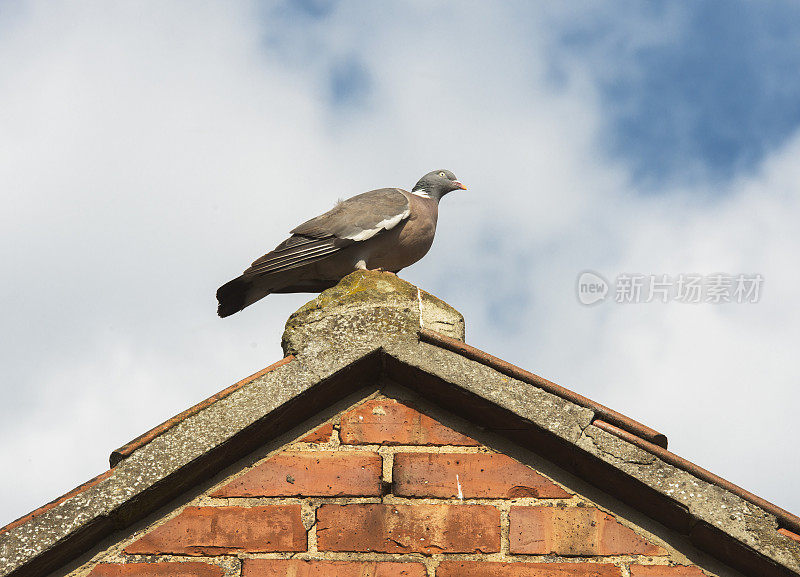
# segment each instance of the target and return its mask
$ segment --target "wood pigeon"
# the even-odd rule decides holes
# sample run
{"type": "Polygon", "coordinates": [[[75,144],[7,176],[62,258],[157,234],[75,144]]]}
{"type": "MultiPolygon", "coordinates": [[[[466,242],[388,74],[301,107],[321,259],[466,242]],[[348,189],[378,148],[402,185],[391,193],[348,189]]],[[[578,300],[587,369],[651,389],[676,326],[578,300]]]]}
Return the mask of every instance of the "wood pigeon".
{"type": "Polygon", "coordinates": [[[367,192],[337,203],[333,209],[296,227],[291,236],[269,253],[256,260],[242,275],[217,289],[218,315],[223,318],[231,315],[272,293],[318,292],[334,286],[342,278],[357,269],[383,270],[395,273],[421,259],[432,246],[437,222],[439,199],[453,190],[466,189],[449,170],[437,170],[424,175],[409,192],[399,188],[384,188],[367,192]]]}

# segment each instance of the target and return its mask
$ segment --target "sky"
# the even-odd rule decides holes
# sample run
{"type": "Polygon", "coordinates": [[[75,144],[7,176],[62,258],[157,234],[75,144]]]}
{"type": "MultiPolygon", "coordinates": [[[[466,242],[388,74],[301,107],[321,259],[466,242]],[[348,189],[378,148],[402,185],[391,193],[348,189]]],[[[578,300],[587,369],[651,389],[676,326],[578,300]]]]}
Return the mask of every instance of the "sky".
{"type": "Polygon", "coordinates": [[[110,452],[164,420],[280,358],[282,324],[310,295],[275,295],[225,320],[216,317],[214,290],[284,239],[293,226],[330,208],[337,199],[384,186],[411,187],[426,171],[450,168],[469,189],[443,198],[436,241],[428,256],[399,275],[448,302],[466,316],[467,342],[590,397],[668,435],[672,451],[795,513],[800,513],[800,458],[795,425],[800,398],[798,287],[800,283],[800,6],[791,2],[401,2],[289,1],[51,2],[6,0],[0,4],[0,300],[5,304],[0,331],[0,526],[106,470],[110,452]],[[648,285],[665,274],[669,283],[691,276],[703,278],[760,278],[758,299],[719,303],[637,298],[623,290],[627,278],[648,285]],[[606,298],[590,306],[580,303],[578,276],[588,270],[608,283],[606,298]]]}

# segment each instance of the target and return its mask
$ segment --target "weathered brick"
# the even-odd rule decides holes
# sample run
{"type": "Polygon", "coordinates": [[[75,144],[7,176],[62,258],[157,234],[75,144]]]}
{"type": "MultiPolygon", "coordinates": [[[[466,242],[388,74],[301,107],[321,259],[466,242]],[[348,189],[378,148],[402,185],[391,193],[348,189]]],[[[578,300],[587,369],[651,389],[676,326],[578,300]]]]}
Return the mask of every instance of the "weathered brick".
{"type": "Polygon", "coordinates": [[[458,454],[399,453],[394,456],[393,475],[393,493],[401,496],[451,498],[509,498],[518,497],[567,498],[571,495],[560,487],[526,466],[503,454],[468,453],[458,454]]]}
{"type": "Polygon", "coordinates": [[[646,566],[637,564],[630,566],[631,577],[706,577],[705,573],[695,566],[646,566]]]}
{"type": "Polygon", "coordinates": [[[495,552],[500,551],[500,513],[496,508],[485,505],[425,505],[352,504],[348,505],[322,505],[317,512],[317,540],[319,551],[339,551],[430,554],[444,552],[462,553],[495,552]]]}
{"type": "Polygon", "coordinates": [[[443,561],[436,570],[437,577],[621,577],[621,571],[619,567],[609,564],[583,563],[507,563],[464,561],[443,561]]]}
{"type": "Polygon", "coordinates": [[[333,433],[333,423],[328,423],[318,428],[299,440],[302,442],[311,443],[325,443],[330,441],[333,433]]]}
{"type": "Polygon", "coordinates": [[[331,497],[354,496],[379,496],[381,492],[382,460],[380,454],[369,452],[286,452],[276,454],[216,491],[211,495],[218,497],[297,496],[327,496],[331,497]]]}
{"type": "Polygon", "coordinates": [[[447,427],[414,409],[393,399],[377,399],[368,401],[345,414],[341,420],[340,434],[342,443],[351,445],[368,444],[399,445],[428,445],[437,446],[444,445],[477,446],[478,442],[447,427]]]}
{"type": "Polygon", "coordinates": [[[621,524],[612,516],[592,507],[512,507],[510,515],[510,549],[512,553],[531,554],[555,554],[569,556],[613,555],[624,554],[663,555],[667,553],[662,547],[652,544],[627,527],[621,524]]]}
{"type": "Polygon", "coordinates": [[[246,559],[243,563],[242,577],[426,577],[427,573],[424,564],[412,562],[377,562],[315,561],[264,559],[246,559]]]}
{"type": "Polygon", "coordinates": [[[205,563],[195,562],[163,562],[160,563],[99,564],[89,573],[89,577],[221,577],[225,574],[221,567],[205,563]]]}
{"type": "Polygon", "coordinates": [[[307,535],[301,521],[301,505],[275,505],[258,507],[187,507],[180,514],[125,548],[125,553],[136,554],[220,555],[225,553],[244,552],[306,551],[307,547],[307,535]]]}

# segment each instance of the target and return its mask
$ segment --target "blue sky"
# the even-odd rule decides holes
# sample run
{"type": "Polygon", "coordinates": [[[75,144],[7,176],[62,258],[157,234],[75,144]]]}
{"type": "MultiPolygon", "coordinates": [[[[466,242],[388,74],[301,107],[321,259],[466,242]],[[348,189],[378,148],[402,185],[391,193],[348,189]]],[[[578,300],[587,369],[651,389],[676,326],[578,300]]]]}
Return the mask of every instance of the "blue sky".
{"type": "MultiPolygon", "coordinates": [[[[793,133],[800,120],[800,28],[800,6],[790,2],[762,3],[711,0],[685,5],[666,2],[618,2],[588,9],[591,17],[576,14],[578,7],[550,16],[560,26],[548,41],[550,79],[556,87],[570,65],[580,61],[592,75],[606,114],[604,128],[598,135],[598,146],[608,146],[607,151],[631,165],[634,175],[650,184],[667,179],[687,180],[726,179],[754,169],[772,149],[782,145],[793,133]],[[642,37],[641,29],[654,30],[666,24],[667,29],[642,37]]],[[[315,48],[314,29],[332,16],[339,3],[330,1],[284,2],[266,16],[278,15],[286,24],[276,48],[291,51],[295,42],[310,52],[315,48]],[[286,36],[307,36],[308,21],[313,21],[311,38],[298,38],[286,43],[286,36]]],[[[328,93],[333,107],[365,106],[371,95],[371,73],[357,52],[332,56],[328,64],[328,93]]],[[[294,47],[295,57],[303,50],[294,47]]]]}
{"type": "Polygon", "coordinates": [[[676,452],[794,512],[800,509],[793,481],[800,473],[800,459],[781,449],[793,431],[800,373],[794,363],[800,336],[796,299],[800,206],[800,10],[795,3],[659,3],[391,2],[210,2],[46,4],[19,0],[0,6],[0,178],[5,210],[0,216],[0,255],[7,271],[0,295],[9,305],[0,334],[4,379],[0,384],[0,459],[19,473],[1,484],[0,525],[103,471],[109,451],[210,394],[278,359],[281,326],[307,295],[276,295],[227,320],[215,318],[214,289],[283,239],[292,226],[330,207],[336,199],[383,186],[411,186],[423,173],[442,166],[453,170],[470,189],[443,201],[436,243],[429,256],[400,275],[448,301],[466,316],[468,341],[664,431],[676,452]],[[577,275],[588,268],[611,278],[621,273],[762,273],[767,281],[761,303],[729,307],[657,305],[581,307],[573,293],[577,275]]]}
{"type": "Polygon", "coordinates": [[[580,59],[607,64],[596,69],[604,106],[609,113],[607,133],[613,152],[631,163],[637,176],[655,182],[664,178],[729,178],[741,172],[752,171],[765,156],[792,135],[800,119],[800,101],[797,97],[800,86],[800,32],[796,25],[800,18],[800,7],[795,3],[730,2],[721,0],[682,4],[663,2],[628,4],[625,9],[636,13],[635,26],[657,26],[663,22],[674,22],[671,34],[632,45],[629,41],[635,30],[618,28],[619,19],[613,9],[591,22],[579,20],[563,32],[555,50],[562,49],[580,59]],[[698,158],[701,166],[693,168],[698,158]]]}

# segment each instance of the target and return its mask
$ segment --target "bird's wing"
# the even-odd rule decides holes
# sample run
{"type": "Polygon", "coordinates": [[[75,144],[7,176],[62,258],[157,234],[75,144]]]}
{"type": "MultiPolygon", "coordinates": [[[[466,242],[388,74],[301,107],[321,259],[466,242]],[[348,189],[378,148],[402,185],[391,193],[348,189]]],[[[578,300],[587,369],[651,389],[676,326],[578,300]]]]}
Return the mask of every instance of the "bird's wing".
{"type": "Polygon", "coordinates": [[[314,238],[298,235],[294,235],[279,245],[272,251],[256,260],[243,274],[247,276],[253,276],[277,273],[296,268],[310,263],[337,252],[352,243],[352,241],[343,241],[335,237],[323,238],[314,238]]]}
{"type": "Polygon", "coordinates": [[[290,232],[294,234],[317,238],[335,237],[355,241],[364,241],[385,230],[390,230],[410,216],[410,202],[404,193],[395,188],[385,188],[364,193],[340,202],[331,210],[302,224],[290,232]]]}
{"type": "Polygon", "coordinates": [[[291,231],[292,235],[269,253],[256,260],[243,274],[247,276],[272,274],[300,267],[331,255],[357,242],[363,242],[386,230],[390,230],[410,216],[410,205],[407,197],[398,189],[380,189],[358,195],[340,202],[331,210],[302,224],[291,231]]]}

